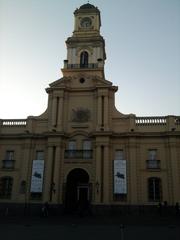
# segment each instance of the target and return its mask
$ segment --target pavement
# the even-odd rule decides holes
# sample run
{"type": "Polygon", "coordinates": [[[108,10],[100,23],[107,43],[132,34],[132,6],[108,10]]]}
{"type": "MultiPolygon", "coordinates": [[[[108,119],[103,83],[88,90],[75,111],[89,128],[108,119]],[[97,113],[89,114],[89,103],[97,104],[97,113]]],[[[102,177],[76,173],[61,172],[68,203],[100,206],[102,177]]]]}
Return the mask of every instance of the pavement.
{"type": "Polygon", "coordinates": [[[37,216],[8,216],[0,217],[0,240],[6,240],[15,239],[22,240],[48,240],[55,239],[70,240],[74,239],[83,240],[109,240],[113,239],[122,240],[157,240],[161,239],[166,240],[180,240],[180,216],[156,216],[158,215],[150,216],[133,216],[129,215],[123,216],[87,216],[81,217],[77,215],[67,215],[63,216],[50,216],[45,218],[37,216]]]}

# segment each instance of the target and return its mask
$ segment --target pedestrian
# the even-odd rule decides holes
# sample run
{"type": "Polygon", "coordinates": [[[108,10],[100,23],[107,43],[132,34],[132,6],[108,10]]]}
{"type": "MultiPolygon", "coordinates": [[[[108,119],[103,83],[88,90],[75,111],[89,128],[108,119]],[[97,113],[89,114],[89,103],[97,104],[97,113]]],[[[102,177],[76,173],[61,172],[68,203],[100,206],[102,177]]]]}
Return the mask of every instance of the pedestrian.
{"type": "Polygon", "coordinates": [[[45,202],[42,207],[42,216],[44,217],[48,217],[49,213],[49,206],[48,202],[45,202]]]}

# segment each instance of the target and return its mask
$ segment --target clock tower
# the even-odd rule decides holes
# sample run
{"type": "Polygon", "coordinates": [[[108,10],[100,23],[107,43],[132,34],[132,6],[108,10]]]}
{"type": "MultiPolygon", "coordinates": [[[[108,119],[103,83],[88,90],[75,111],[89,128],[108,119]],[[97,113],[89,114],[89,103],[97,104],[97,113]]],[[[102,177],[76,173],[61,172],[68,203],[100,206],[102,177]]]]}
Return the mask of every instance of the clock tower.
{"type": "Polygon", "coordinates": [[[67,57],[64,61],[64,67],[61,69],[63,74],[62,78],[50,84],[50,88],[46,89],[49,94],[49,105],[51,109],[49,113],[50,122],[49,127],[58,131],[76,132],[82,130],[87,133],[95,131],[106,131],[108,132],[111,126],[110,116],[114,108],[109,107],[114,104],[114,94],[117,90],[117,87],[113,86],[111,82],[105,79],[104,72],[104,66],[106,58],[105,47],[105,41],[100,33],[101,21],[100,12],[98,8],[91,4],[87,3],[75,10],[74,15],[74,28],[72,36],[66,40],[67,52],[67,57]]]}
{"type": "Polygon", "coordinates": [[[92,74],[104,78],[104,66],[106,57],[105,48],[105,42],[103,38],[100,34],[101,20],[100,16],[100,12],[98,8],[88,3],[83,5],[78,9],[75,10],[74,15],[75,18],[73,35],[67,39],[66,43],[67,47],[67,58],[64,62],[63,75],[65,76],[69,75],[69,71],[75,70],[76,72],[84,70],[89,71],[92,76],[92,74]]]}

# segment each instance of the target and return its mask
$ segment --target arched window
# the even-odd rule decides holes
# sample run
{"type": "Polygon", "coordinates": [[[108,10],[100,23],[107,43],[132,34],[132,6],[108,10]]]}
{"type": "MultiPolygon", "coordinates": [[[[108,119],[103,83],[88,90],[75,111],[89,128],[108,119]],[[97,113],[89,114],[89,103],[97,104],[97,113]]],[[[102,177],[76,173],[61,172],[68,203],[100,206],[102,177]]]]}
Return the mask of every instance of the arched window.
{"type": "Polygon", "coordinates": [[[13,182],[13,178],[8,176],[4,177],[1,177],[0,180],[0,198],[3,198],[10,199],[11,197],[13,182]]]}
{"type": "Polygon", "coordinates": [[[80,56],[80,67],[83,68],[87,68],[88,66],[88,52],[87,51],[83,51],[80,56]]]}
{"type": "Polygon", "coordinates": [[[151,201],[161,201],[162,192],[161,179],[156,177],[152,177],[148,179],[148,200],[151,201]]]}

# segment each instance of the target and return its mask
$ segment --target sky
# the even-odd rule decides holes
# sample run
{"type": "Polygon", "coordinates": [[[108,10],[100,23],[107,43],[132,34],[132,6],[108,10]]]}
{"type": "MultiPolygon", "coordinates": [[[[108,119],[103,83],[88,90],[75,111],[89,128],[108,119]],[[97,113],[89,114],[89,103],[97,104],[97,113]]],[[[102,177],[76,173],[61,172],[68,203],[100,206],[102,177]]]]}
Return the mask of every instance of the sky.
{"type": "MultiPolygon", "coordinates": [[[[105,77],[119,88],[115,98],[116,109],[125,114],[135,113],[138,116],[153,116],[180,115],[180,0],[91,0],[90,3],[98,7],[101,12],[101,35],[105,38],[107,59],[105,65],[105,77]]],[[[74,24],[74,10],[87,2],[86,0],[0,0],[0,119],[21,119],[30,116],[37,116],[43,113],[47,109],[48,96],[45,90],[52,82],[62,77],[61,68],[63,68],[63,62],[66,57],[66,47],[65,42],[68,37],[72,35],[74,24]]]]}

